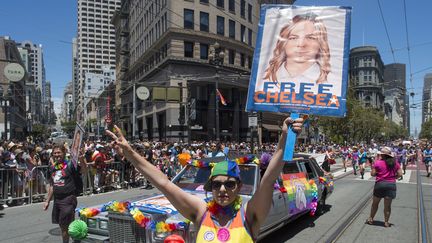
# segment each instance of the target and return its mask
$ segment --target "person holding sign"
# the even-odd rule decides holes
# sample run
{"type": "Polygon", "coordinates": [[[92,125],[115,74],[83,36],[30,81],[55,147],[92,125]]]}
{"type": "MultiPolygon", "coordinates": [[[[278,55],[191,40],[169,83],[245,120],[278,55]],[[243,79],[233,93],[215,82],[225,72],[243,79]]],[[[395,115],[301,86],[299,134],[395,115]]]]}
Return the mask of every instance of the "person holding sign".
{"type": "Polygon", "coordinates": [[[268,167],[261,180],[260,184],[252,198],[247,203],[242,204],[239,195],[239,191],[242,186],[238,164],[232,161],[225,161],[217,163],[213,168],[208,182],[204,185],[204,189],[212,193],[213,199],[208,203],[199,198],[184,191],[172,182],[159,170],[143,157],[134,151],[117,126],[114,133],[107,130],[106,133],[113,139],[114,147],[120,154],[124,154],[128,161],[131,161],[136,168],[156,187],[161,191],[178,211],[186,218],[191,221],[197,226],[198,230],[196,242],[205,242],[209,235],[213,236],[212,242],[220,241],[241,242],[252,242],[257,239],[261,225],[265,220],[272,204],[272,196],[274,183],[281,171],[284,165],[282,158],[287,139],[288,127],[291,126],[293,131],[297,133],[301,132],[303,119],[301,118],[295,120],[288,118],[283,122],[282,134],[279,141],[278,147],[271,160],[268,167]],[[215,208],[219,210],[209,210],[215,208]]]}

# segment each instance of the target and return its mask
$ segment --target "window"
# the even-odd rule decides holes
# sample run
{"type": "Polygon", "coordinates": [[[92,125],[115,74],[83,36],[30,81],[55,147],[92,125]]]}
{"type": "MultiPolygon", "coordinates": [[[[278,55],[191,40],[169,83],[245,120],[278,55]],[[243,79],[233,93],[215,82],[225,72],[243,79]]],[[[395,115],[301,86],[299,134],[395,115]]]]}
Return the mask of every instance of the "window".
{"type": "Polygon", "coordinates": [[[204,3],[208,4],[208,0],[200,0],[200,3],[204,3]]]}
{"type": "Polygon", "coordinates": [[[208,59],[208,54],[209,46],[210,45],[201,43],[200,46],[200,59],[208,59]]]}
{"type": "Polygon", "coordinates": [[[303,164],[305,167],[307,173],[308,179],[314,179],[315,177],[315,176],[314,172],[309,163],[309,161],[305,161],[304,163],[303,161],[303,164]]]}
{"type": "Polygon", "coordinates": [[[241,25],[241,40],[242,42],[246,42],[245,36],[246,28],[244,25],[241,25]]]}
{"type": "Polygon", "coordinates": [[[251,24],[252,22],[252,5],[250,4],[248,4],[248,20],[251,24]]]}
{"type": "Polygon", "coordinates": [[[224,17],[218,16],[217,17],[217,34],[222,35],[224,35],[224,17]]]}
{"type": "Polygon", "coordinates": [[[283,174],[299,173],[300,172],[298,167],[297,163],[285,163],[283,169],[283,174]]]}
{"type": "Polygon", "coordinates": [[[229,64],[230,64],[234,65],[235,61],[235,51],[233,50],[229,50],[228,53],[229,64]]]}
{"type": "Polygon", "coordinates": [[[241,7],[240,11],[241,17],[245,18],[245,3],[246,5],[245,0],[241,0],[240,9],[241,7]]]}
{"type": "Polygon", "coordinates": [[[187,57],[192,57],[193,59],[193,55],[194,43],[192,42],[186,42],[185,40],[184,45],[184,56],[187,57]]]}
{"type": "Polygon", "coordinates": [[[249,28],[248,31],[248,45],[252,46],[252,29],[249,28]]]}
{"type": "Polygon", "coordinates": [[[229,0],[229,11],[236,13],[235,12],[235,0],[229,0]]]}
{"type": "Polygon", "coordinates": [[[240,63],[243,68],[245,65],[245,54],[241,53],[240,56],[240,63]]]}
{"type": "Polygon", "coordinates": [[[252,57],[250,56],[248,56],[248,68],[251,69],[252,65],[252,57]]]}
{"type": "Polygon", "coordinates": [[[194,29],[194,10],[186,9],[184,9],[184,28],[187,29],[194,29]]]}
{"type": "Polygon", "coordinates": [[[217,0],[217,7],[224,8],[224,1],[226,0],[217,0]]]}
{"type": "Polygon", "coordinates": [[[235,21],[231,20],[229,20],[229,37],[235,39],[235,21]]]}
{"type": "Polygon", "coordinates": [[[209,14],[205,12],[200,12],[200,31],[210,32],[209,31],[209,14]]]}

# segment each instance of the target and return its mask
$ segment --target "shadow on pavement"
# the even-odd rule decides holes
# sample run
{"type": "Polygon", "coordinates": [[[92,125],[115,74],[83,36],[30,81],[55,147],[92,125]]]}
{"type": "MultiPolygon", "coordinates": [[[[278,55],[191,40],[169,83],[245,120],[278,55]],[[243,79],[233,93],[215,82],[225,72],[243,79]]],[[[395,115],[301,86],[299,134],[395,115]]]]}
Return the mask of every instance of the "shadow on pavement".
{"type": "MultiPolygon", "coordinates": [[[[371,226],[385,227],[384,222],[382,221],[374,220],[374,222],[371,226]]],[[[394,226],[394,224],[392,223],[390,223],[390,227],[394,226]]]]}
{"type": "Polygon", "coordinates": [[[315,227],[314,221],[324,214],[331,210],[332,205],[324,205],[321,212],[316,212],[315,216],[310,216],[309,213],[306,214],[283,226],[271,234],[260,240],[258,242],[262,243],[267,242],[284,242],[289,240],[295,237],[299,233],[305,229],[315,227]]]}
{"type": "Polygon", "coordinates": [[[55,227],[57,228],[54,228],[48,231],[49,234],[55,236],[61,236],[61,229],[59,227],[55,227]]]}

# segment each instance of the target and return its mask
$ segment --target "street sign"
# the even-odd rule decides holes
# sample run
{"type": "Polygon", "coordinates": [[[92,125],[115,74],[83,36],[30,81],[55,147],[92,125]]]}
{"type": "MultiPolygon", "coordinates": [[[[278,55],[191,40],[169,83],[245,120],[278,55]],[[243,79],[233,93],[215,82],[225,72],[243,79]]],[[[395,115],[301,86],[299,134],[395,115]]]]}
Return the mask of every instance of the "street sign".
{"type": "Polygon", "coordinates": [[[140,87],[136,89],[136,93],[137,97],[141,100],[147,100],[149,98],[150,94],[150,93],[149,89],[143,86],[140,87]]]}
{"type": "Polygon", "coordinates": [[[250,116],[249,115],[248,120],[249,127],[253,127],[258,125],[258,117],[256,116],[250,116]]]}
{"type": "Polygon", "coordinates": [[[25,75],[25,71],[23,67],[20,64],[16,63],[10,63],[4,67],[4,74],[7,79],[12,82],[17,82],[23,79],[25,75]]]}

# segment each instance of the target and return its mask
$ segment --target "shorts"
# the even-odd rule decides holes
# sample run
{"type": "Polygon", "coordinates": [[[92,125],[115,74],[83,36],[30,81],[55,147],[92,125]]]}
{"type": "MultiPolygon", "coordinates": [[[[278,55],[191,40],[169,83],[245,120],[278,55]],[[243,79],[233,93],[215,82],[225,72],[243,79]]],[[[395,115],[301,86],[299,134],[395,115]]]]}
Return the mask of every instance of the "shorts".
{"type": "Polygon", "coordinates": [[[75,195],[69,195],[65,197],[60,199],[55,198],[52,213],[52,223],[54,224],[58,224],[61,226],[68,226],[75,218],[75,211],[77,204],[77,199],[75,195]]]}
{"type": "Polygon", "coordinates": [[[431,165],[432,163],[431,164],[432,161],[430,160],[426,161],[426,159],[424,162],[426,166],[431,165]]]}
{"type": "Polygon", "coordinates": [[[380,182],[376,182],[373,193],[374,196],[380,198],[388,198],[395,199],[396,197],[396,183],[394,182],[390,182],[382,181],[380,182]]]}

